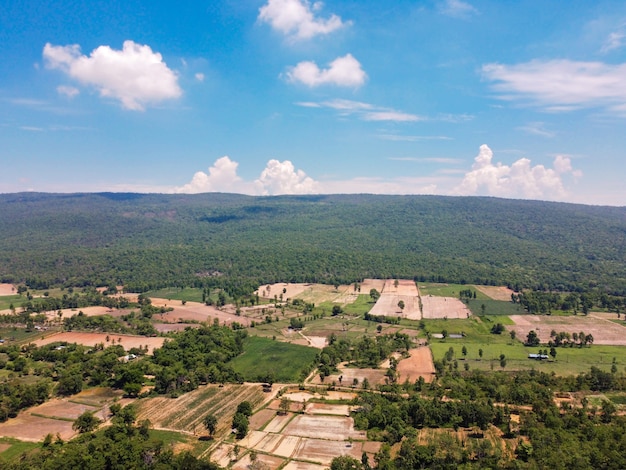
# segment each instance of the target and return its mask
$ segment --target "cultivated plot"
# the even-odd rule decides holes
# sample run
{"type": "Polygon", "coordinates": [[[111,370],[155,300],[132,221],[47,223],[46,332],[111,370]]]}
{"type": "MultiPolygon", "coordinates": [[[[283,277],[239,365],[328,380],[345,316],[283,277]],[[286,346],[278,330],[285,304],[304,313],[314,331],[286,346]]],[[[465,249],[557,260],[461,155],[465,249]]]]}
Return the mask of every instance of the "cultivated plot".
{"type": "Polygon", "coordinates": [[[412,383],[419,379],[420,376],[424,378],[425,382],[429,383],[433,381],[435,377],[435,371],[432,354],[430,348],[426,347],[421,347],[409,350],[409,357],[400,361],[397,366],[398,380],[400,382],[407,380],[412,383]]]}
{"type": "Polygon", "coordinates": [[[152,354],[153,350],[162,346],[166,338],[158,337],[151,337],[127,335],[110,333],[78,332],[65,332],[57,333],[32,342],[38,347],[56,342],[63,342],[81,344],[87,346],[93,347],[98,344],[104,344],[105,346],[116,344],[122,345],[126,351],[132,348],[148,348],[148,354],[152,354]]]}
{"type": "Polygon", "coordinates": [[[162,314],[153,315],[153,319],[161,323],[183,323],[191,321],[196,322],[206,322],[211,324],[217,319],[221,325],[229,325],[235,322],[248,326],[250,321],[244,316],[237,316],[234,311],[232,312],[221,310],[213,306],[208,306],[202,303],[196,302],[185,302],[185,306],[181,300],[172,300],[153,298],[152,305],[159,307],[173,308],[173,310],[162,314]]]}
{"type": "Polygon", "coordinates": [[[471,313],[468,307],[458,299],[449,297],[442,297],[427,295],[429,296],[422,296],[421,298],[423,310],[422,309],[424,319],[441,319],[445,318],[450,319],[456,319],[469,318],[471,313]]]}
{"type": "Polygon", "coordinates": [[[411,280],[385,280],[380,297],[369,313],[373,315],[395,316],[398,317],[418,320],[422,318],[419,302],[419,293],[415,282],[411,280]],[[403,308],[400,307],[403,303],[403,308]]]}
{"type": "Polygon", "coordinates": [[[610,321],[609,318],[616,318],[615,314],[593,313],[587,316],[566,316],[528,315],[514,315],[510,317],[516,325],[507,326],[507,330],[514,330],[518,338],[524,340],[532,329],[536,332],[541,342],[545,344],[550,341],[550,335],[553,330],[557,333],[566,332],[571,334],[582,332],[593,335],[593,344],[626,346],[626,326],[610,321]]]}

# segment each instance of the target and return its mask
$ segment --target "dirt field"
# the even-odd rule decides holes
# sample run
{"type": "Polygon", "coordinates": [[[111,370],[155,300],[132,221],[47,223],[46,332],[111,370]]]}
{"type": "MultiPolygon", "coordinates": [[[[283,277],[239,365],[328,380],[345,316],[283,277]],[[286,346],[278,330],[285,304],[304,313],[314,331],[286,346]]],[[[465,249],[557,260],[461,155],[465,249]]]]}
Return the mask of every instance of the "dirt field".
{"type": "Polygon", "coordinates": [[[196,302],[187,302],[182,306],[182,301],[153,298],[151,303],[155,306],[173,308],[173,310],[164,314],[157,314],[152,317],[157,321],[167,323],[184,323],[190,321],[211,323],[217,318],[222,325],[229,325],[235,321],[248,326],[249,320],[243,316],[236,316],[234,312],[222,311],[213,306],[208,306],[202,303],[196,302]]]}
{"type": "Polygon", "coordinates": [[[278,390],[278,386],[274,386],[274,393],[264,393],[261,386],[257,384],[228,384],[222,387],[215,385],[202,386],[177,398],[172,398],[161,396],[138,401],[138,420],[149,419],[156,428],[176,430],[186,432],[205,432],[201,420],[208,414],[214,414],[218,419],[217,433],[222,434],[230,430],[230,424],[236,408],[241,401],[248,401],[256,408],[269,401],[278,390]]]}
{"type": "Polygon", "coordinates": [[[398,381],[403,382],[408,379],[409,382],[414,383],[421,375],[427,384],[433,381],[435,376],[435,370],[431,351],[429,347],[421,347],[409,350],[410,357],[402,360],[398,363],[397,370],[399,376],[398,381]]]}
{"type": "Polygon", "coordinates": [[[384,280],[384,285],[380,293],[383,294],[391,294],[403,296],[418,296],[419,294],[416,283],[412,280],[403,280],[401,279],[397,280],[397,287],[396,284],[396,280],[392,279],[384,280]]]}
{"type": "Polygon", "coordinates": [[[198,328],[202,325],[195,323],[154,323],[153,325],[156,331],[160,333],[165,333],[182,331],[188,327],[193,328],[198,328]]]}
{"type": "Polygon", "coordinates": [[[86,411],[93,411],[99,419],[108,419],[108,405],[121,396],[121,392],[116,392],[109,388],[100,387],[87,390],[68,398],[60,399],[53,399],[41,405],[36,406],[22,412],[15,418],[10,419],[4,423],[0,423],[0,437],[10,437],[26,441],[36,442],[43,440],[46,435],[50,433],[54,435],[58,433],[65,441],[71,438],[76,434],[72,429],[73,420],[86,411]]]}
{"type": "Polygon", "coordinates": [[[395,280],[385,280],[382,288],[380,297],[374,306],[370,311],[370,314],[375,315],[395,316],[412,319],[421,319],[421,313],[419,307],[419,293],[415,282],[410,280],[397,280],[398,286],[395,280]],[[402,300],[405,305],[405,309],[399,309],[398,304],[402,300]]]}
{"type": "Polygon", "coordinates": [[[332,302],[344,305],[354,302],[359,294],[369,294],[369,288],[366,292],[362,286],[361,292],[354,291],[354,285],[342,285],[335,289],[333,285],[317,284],[309,284],[297,283],[293,284],[287,283],[280,283],[276,284],[261,286],[257,292],[261,298],[274,299],[275,294],[279,300],[282,293],[284,300],[297,298],[305,301],[311,303],[319,304],[323,302],[332,302]],[[283,288],[287,291],[283,293],[283,288]]]}
{"type": "Polygon", "coordinates": [[[504,286],[487,286],[475,285],[474,287],[479,291],[483,293],[489,297],[494,300],[507,301],[511,301],[511,295],[514,291],[504,286]]]}
{"type": "Polygon", "coordinates": [[[344,367],[340,364],[338,367],[340,373],[333,374],[326,377],[322,383],[318,374],[313,376],[310,383],[316,385],[330,384],[330,383],[335,382],[339,385],[346,387],[352,386],[354,379],[358,379],[358,384],[355,388],[361,388],[362,382],[366,377],[371,387],[376,385],[385,383],[385,374],[386,370],[382,368],[378,369],[365,368],[361,369],[358,368],[344,367]],[[342,380],[340,384],[339,377],[342,376],[342,380]]]}
{"type": "Polygon", "coordinates": [[[102,343],[106,346],[115,343],[123,346],[127,350],[136,347],[148,347],[148,354],[152,354],[154,349],[162,346],[165,338],[153,337],[136,336],[108,333],[74,332],[61,332],[33,342],[36,346],[41,346],[55,342],[62,342],[75,343],[93,347],[97,344],[102,343]],[[110,341],[105,341],[108,336],[110,341]]]}
{"type": "Polygon", "coordinates": [[[285,435],[322,439],[346,441],[350,438],[357,440],[366,440],[366,435],[365,431],[356,431],[354,427],[352,418],[340,416],[323,416],[297,415],[294,419],[289,422],[283,431],[285,435]]]}
{"type": "Polygon", "coordinates": [[[507,326],[508,330],[515,330],[517,337],[523,340],[528,335],[529,331],[534,330],[539,337],[542,343],[547,343],[550,339],[550,334],[553,329],[558,333],[562,331],[571,333],[583,331],[586,334],[592,334],[594,340],[594,344],[607,345],[615,345],[626,346],[626,327],[611,321],[607,318],[616,318],[615,314],[592,313],[587,316],[571,316],[567,317],[559,316],[529,315],[513,315],[509,317],[515,322],[515,326],[507,326]]]}
{"type": "Polygon", "coordinates": [[[14,285],[5,283],[0,283],[0,296],[4,296],[13,295],[17,293],[17,291],[14,285]]]}
{"type": "Polygon", "coordinates": [[[109,315],[114,317],[118,317],[129,314],[132,309],[109,309],[108,307],[100,306],[93,306],[89,307],[85,307],[78,309],[61,309],[62,317],[58,317],[58,311],[50,311],[45,313],[49,321],[60,321],[78,314],[80,310],[86,316],[92,316],[109,315]]]}
{"type": "Polygon", "coordinates": [[[456,319],[469,318],[471,313],[468,307],[458,299],[449,297],[429,296],[422,296],[423,312],[423,319],[441,319],[441,318],[456,319]]]}
{"type": "Polygon", "coordinates": [[[361,293],[368,295],[371,289],[375,289],[379,292],[381,292],[385,285],[385,280],[381,279],[365,279],[361,284],[361,293]]]}

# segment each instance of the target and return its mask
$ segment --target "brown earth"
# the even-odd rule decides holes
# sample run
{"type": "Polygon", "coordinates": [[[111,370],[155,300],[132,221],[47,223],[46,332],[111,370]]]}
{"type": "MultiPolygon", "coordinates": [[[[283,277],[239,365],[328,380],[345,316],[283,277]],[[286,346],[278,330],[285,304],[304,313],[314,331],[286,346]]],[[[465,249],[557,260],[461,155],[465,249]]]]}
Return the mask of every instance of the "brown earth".
{"type": "Polygon", "coordinates": [[[471,313],[468,307],[458,299],[450,297],[442,297],[429,295],[427,296],[422,296],[421,298],[423,306],[423,319],[439,319],[443,318],[454,319],[460,319],[469,318],[471,313]]]}
{"type": "Polygon", "coordinates": [[[196,322],[205,322],[212,324],[216,318],[221,325],[229,325],[234,322],[238,322],[248,327],[249,321],[245,316],[237,316],[234,312],[225,311],[221,310],[214,306],[208,306],[202,303],[188,301],[182,306],[182,301],[153,298],[152,305],[159,307],[173,308],[173,310],[166,313],[153,315],[154,320],[164,323],[183,323],[191,321],[196,322]]]}
{"type": "Polygon", "coordinates": [[[626,325],[621,325],[609,320],[609,318],[616,318],[616,314],[591,313],[587,316],[566,316],[530,315],[511,315],[510,317],[516,324],[506,326],[507,330],[514,330],[518,338],[524,340],[530,331],[535,330],[542,344],[549,343],[551,330],[558,332],[578,333],[582,331],[586,334],[591,334],[594,339],[594,344],[626,346],[626,325]]]}
{"type": "Polygon", "coordinates": [[[511,301],[511,295],[514,291],[504,286],[489,286],[475,285],[474,287],[479,291],[483,293],[489,297],[494,300],[507,301],[511,301]]]}
{"type": "Polygon", "coordinates": [[[13,295],[17,293],[17,290],[14,285],[6,283],[0,283],[0,296],[6,296],[13,295]]]}
{"type": "Polygon", "coordinates": [[[427,384],[433,381],[435,376],[435,370],[431,351],[429,347],[422,347],[409,350],[410,357],[399,361],[397,368],[399,382],[403,382],[407,380],[412,383],[416,381],[421,375],[427,384]]]}
{"type": "Polygon", "coordinates": [[[80,344],[91,347],[101,343],[106,346],[110,345],[114,342],[123,346],[126,351],[134,347],[148,347],[148,354],[152,354],[153,350],[162,346],[166,338],[158,337],[149,337],[107,333],[79,332],[61,332],[32,342],[37,346],[41,346],[55,342],[63,342],[80,344]],[[105,339],[109,337],[109,342],[105,339]]]}

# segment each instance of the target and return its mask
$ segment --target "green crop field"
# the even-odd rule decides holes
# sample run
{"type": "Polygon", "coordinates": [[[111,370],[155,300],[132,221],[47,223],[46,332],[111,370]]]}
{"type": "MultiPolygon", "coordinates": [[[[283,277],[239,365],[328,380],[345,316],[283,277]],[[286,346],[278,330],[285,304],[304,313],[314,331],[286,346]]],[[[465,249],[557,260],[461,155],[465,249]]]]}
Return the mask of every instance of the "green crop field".
{"type": "Polygon", "coordinates": [[[417,283],[421,295],[424,296],[431,295],[435,296],[459,298],[459,291],[469,289],[474,292],[476,292],[476,300],[490,300],[490,298],[485,294],[477,290],[473,285],[454,284],[420,283],[417,283]]]}
{"type": "Polygon", "coordinates": [[[146,294],[148,297],[163,298],[165,299],[198,302],[202,302],[202,289],[194,288],[166,288],[147,292],[146,294]]]}
{"type": "Polygon", "coordinates": [[[310,370],[318,351],[317,349],[273,340],[256,336],[251,336],[245,340],[244,353],[229,362],[230,366],[237,372],[242,374],[247,381],[257,381],[269,373],[273,374],[277,382],[297,382],[303,379],[303,374],[306,375],[310,370]]]}

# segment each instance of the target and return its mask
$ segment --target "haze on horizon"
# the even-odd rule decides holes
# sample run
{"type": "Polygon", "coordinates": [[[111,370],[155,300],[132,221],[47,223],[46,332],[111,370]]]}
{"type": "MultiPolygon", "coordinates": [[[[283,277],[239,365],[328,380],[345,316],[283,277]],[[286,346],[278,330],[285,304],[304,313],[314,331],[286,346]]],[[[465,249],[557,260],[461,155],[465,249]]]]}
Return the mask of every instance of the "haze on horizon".
{"type": "Polygon", "coordinates": [[[322,3],[303,0],[190,1],[183,4],[142,0],[77,3],[64,0],[36,6],[14,1],[0,10],[0,140],[0,191],[84,192],[117,191],[174,193],[227,192],[259,195],[338,193],[477,195],[623,206],[626,196],[622,159],[626,145],[626,4],[620,1],[503,3],[491,0],[443,0],[382,2],[335,0],[322,3]]]}

